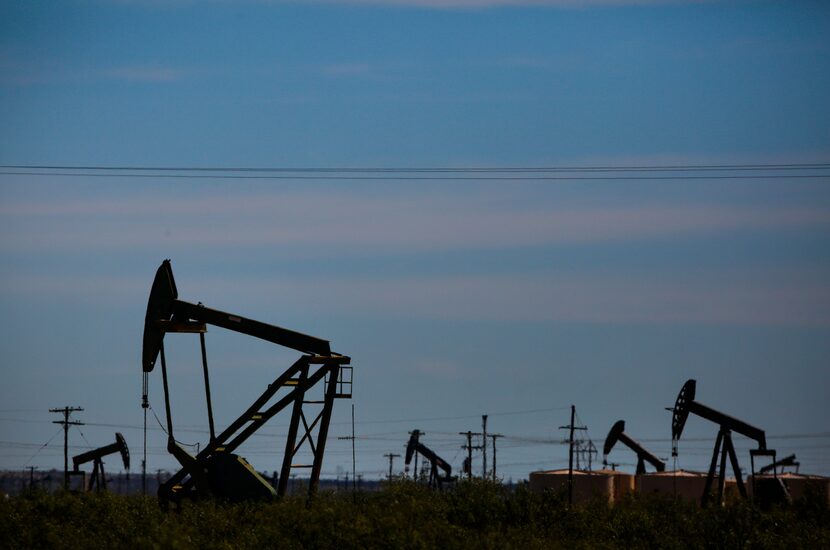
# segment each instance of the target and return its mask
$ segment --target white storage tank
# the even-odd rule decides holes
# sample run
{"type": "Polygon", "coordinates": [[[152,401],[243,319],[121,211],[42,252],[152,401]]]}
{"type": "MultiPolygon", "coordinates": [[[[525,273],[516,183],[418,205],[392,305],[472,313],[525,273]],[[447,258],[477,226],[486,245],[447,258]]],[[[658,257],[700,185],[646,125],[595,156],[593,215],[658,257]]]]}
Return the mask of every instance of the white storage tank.
{"type": "MultiPolygon", "coordinates": [[[[578,504],[586,504],[596,499],[600,499],[612,504],[614,500],[614,477],[606,471],[595,471],[573,470],[573,503],[578,504]]],[[[568,469],[531,472],[529,476],[529,486],[531,491],[539,493],[549,490],[563,493],[567,499],[569,473],[568,469]]]]}
{"type": "MultiPolygon", "coordinates": [[[[636,490],[641,496],[656,495],[681,499],[690,502],[700,503],[702,498],[708,473],[683,470],[670,471],[641,474],[636,476],[636,490]]],[[[725,497],[738,490],[735,479],[727,478],[725,482],[725,497]]],[[[711,490],[716,493],[718,484],[717,475],[712,482],[711,490]]]]}

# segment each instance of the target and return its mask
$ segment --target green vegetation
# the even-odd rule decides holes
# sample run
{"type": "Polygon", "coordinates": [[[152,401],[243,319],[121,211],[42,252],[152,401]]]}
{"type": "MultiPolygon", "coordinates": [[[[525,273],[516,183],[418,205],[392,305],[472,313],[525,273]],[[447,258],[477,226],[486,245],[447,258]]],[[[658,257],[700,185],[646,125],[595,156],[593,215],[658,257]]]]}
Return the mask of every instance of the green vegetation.
{"type": "Polygon", "coordinates": [[[452,490],[436,493],[408,482],[398,482],[371,493],[322,493],[308,506],[304,498],[292,497],[271,503],[228,504],[213,502],[185,503],[180,512],[161,512],[155,498],[86,494],[48,494],[36,492],[0,500],[0,547],[7,548],[391,548],[643,548],[830,548],[830,513],[823,504],[809,502],[786,508],[764,510],[743,501],[723,508],[698,509],[685,504],[656,499],[630,499],[612,507],[598,502],[587,507],[569,509],[559,494],[534,495],[524,485],[511,492],[500,485],[483,482],[461,482],[452,490]]]}

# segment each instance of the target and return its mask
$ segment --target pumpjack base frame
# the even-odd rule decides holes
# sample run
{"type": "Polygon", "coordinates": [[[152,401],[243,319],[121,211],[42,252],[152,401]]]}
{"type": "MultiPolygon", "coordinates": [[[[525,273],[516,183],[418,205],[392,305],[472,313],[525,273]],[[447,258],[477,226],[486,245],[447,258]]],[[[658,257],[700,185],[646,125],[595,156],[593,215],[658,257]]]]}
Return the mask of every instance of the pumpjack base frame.
{"type": "MultiPolygon", "coordinates": [[[[172,439],[168,439],[168,449],[182,465],[181,469],[158,488],[161,502],[178,504],[183,498],[196,499],[211,496],[236,500],[244,500],[223,489],[228,483],[217,484],[211,475],[211,465],[221,455],[233,455],[234,451],[269,420],[290,406],[291,415],[277,487],[268,496],[261,490],[252,491],[251,498],[283,497],[286,493],[291,470],[308,466],[292,462],[294,457],[306,442],[313,456],[309,486],[309,497],[317,492],[334,399],[351,397],[351,377],[346,380],[343,373],[351,373],[350,358],[337,355],[324,357],[304,355],[272,382],[254,403],[223,431],[214,438],[195,456],[191,456],[172,439]],[[307,393],[320,382],[324,382],[324,399],[319,401],[306,400],[307,393]],[[308,415],[303,405],[323,406],[316,415],[308,415]],[[282,388],[290,390],[273,404],[263,409],[282,388]]],[[[251,484],[250,475],[260,476],[254,470],[237,480],[241,484],[251,484]]],[[[162,372],[166,379],[166,365],[162,348],[162,372]]],[[[260,484],[268,485],[267,481],[260,478],[260,484]]]]}

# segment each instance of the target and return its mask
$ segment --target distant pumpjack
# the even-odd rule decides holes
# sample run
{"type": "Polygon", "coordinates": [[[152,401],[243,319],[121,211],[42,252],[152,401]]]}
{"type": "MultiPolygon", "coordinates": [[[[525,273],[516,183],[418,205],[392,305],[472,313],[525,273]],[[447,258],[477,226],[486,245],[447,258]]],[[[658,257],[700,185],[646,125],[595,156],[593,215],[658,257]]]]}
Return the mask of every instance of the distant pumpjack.
{"type": "Polygon", "coordinates": [[[636,473],[641,474],[646,473],[645,466],[645,462],[649,463],[659,472],[665,471],[665,463],[643,447],[636,441],[625,433],[625,422],[621,419],[613,425],[606,438],[603,449],[603,464],[607,465],[607,456],[618,441],[624,444],[636,453],[638,459],[636,473]]]}
{"type": "Polygon", "coordinates": [[[181,469],[159,487],[159,500],[164,508],[170,501],[177,505],[184,497],[196,499],[211,496],[232,501],[267,499],[286,494],[292,468],[310,468],[309,497],[317,491],[334,399],[351,397],[351,370],[349,357],[332,352],[328,341],[277,326],[180,300],[169,260],[165,260],[157,270],[148,300],[143,335],[142,362],[146,388],[148,375],[160,358],[166,413],[168,442],[167,449],[181,465],[181,469]],[[296,362],[276,378],[254,402],[221,433],[215,434],[205,343],[207,325],[217,326],[295,350],[303,354],[296,362]],[[193,333],[199,335],[210,436],[210,440],[194,457],[181,447],[174,439],[164,342],[167,333],[193,333]],[[271,418],[290,405],[291,413],[282,464],[276,490],[243,458],[234,454],[235,450],[271,418]],[[314,458],[312,464],[296,464],[292,460],[306,441],[314,458]],[[322,400],[306,399],[307,392],[321,381],[325,387],[322,400]],[[308,417],[303,410],[308,403],[321,409],[314,417],[308,417]],[[281,389],[286,391],[273,405],[266,406],[281,389]],[[298,439],[301,421],[304,433],[298,439]]]}
{"type": "Polygon", "coordinates": [[[420,430],[413,430],[406,448],[405,459],[405,472],[409,472],[409,466],[413,457],[416,452],[421,455],[430,462],[430,469],[429,486],[433,488],[441,488],[443,483],[448,483],[454,481],[452,475],[452,469],[450,465],[433,451],[420,442],[419,439],[421,434],[420,430]],[[441,476],[438,471],[439,467],[445,473],[441,476]]]}
{"type": "Polygon", "coordinates": [[[796,454],[792,454],[788,456],[774,462],[759,469],[759,474],[766,474],[772,471],[774,473],[778,467],[782,469],[785,467],[792,467],[796,468],[797,473],[800,463],[796,459],[796,454]]]}
{"type": "MultiPolygon", "coordinates": [[[[718,482],[718,502],[722,504],[724,494],[727,454],[730,460],[738,489],[742,497],[747,498],[747,492],[742,477],[731,435],[733,431],[758,442],[758,448],[750,450],[753,479],[755,472],[754,468],[755,458],[759,456],[770,457],[775,462],[775,450],[767,448],[764,431],[747,423],[725,414],[695,401],[696,381],[691,379],[685,383],[677,397],[673,410],[672,425],[673,456],[676,456],[676,446],[681,436],[689,414],[692,413],[719,425],[719,430],[715,444],[712,458],[701,501],[703,506],[707,504],[718,464],[720,462],[718,482]]],[[[779,483],[780,498],[789,498],[784,485],[779,483]]]]}
{"type": "Polygon", "coordinates": [[[94,464],[93,471],[88,484],[88,490],[92,490],[94,485],[97,491],[106,490],[106,479],[102,457],[120,452],[125,470],[129,470],[130,466],[130,457],[128,448],[125,439],[121,433],[115,433],[116,440],[115,443],[77,455],[73,457],[73,473],[80,474],[79,466],[92,461],[94,464]]]}

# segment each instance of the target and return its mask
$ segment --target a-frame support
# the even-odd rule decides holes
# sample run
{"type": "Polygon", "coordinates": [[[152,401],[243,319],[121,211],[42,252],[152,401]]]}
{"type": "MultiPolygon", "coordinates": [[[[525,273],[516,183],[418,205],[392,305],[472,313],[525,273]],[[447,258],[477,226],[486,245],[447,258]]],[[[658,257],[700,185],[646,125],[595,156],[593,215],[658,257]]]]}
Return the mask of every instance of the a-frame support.
{"type": "Polygon", "coordinates": [[[103,465],[103,461],[99,458],[94,460],[93,470],[88,485],[88,491],[92,490],[94,486],[99,493],[102,490],[106,490],[106,479],[103,465]]]}
{"type": "MultiPolygon", "coordinates": [[[[342,371],[348,368],[349,358],[345,356],[331,356],[325,357],[304,355],[282,374],[276,378],[252,405],[193,458],[171,440],[170,444],[175,447],[175,451],[171,451],[183,467],[159,488],[159,494],[162,499],[177,502],[184,496],[210,495],[210,485],[206,475],[207,465],[212,457],[220,453],[232,453],[271,418],[290,405],[292,410],[282,466],[277,488],[277,496],[284,496],[288,488],[287,482],[292,468],[310,467],[309,496],[313,496],[317,491],[334,398],[351,397],[339,388],[343,381],[342,371]],[[310,465],[294,464],[291,460],[307,440],[310,445],[315,461],[310,465]],[[322,402],[310,402],[305,400],[306,393],[321,381],[327,379],[325,398],[322,402]],[[302,405],[310,403],[319,403],[323,405],[323,409],[310,424],[306,420],[302,405]],[[293,388],[267,409],[261,410],[281,388],[293,388]],[[296,443],[300,422],[305,430],[298,444],[296,443]],[[316,426],[317,430],[316,442],[312,433],[316,426]],[[320,365],[317,369],[311,372],[311,365],[320,365]]],[[[164,377],[166,366],[162,350],[162,372],[164,377]]]]}
{"type": "Polygon", "coordinates": [[[709,500],[716,470],[719,462],[718,492],[717,493],[719,504],[723,504],[724,498],[726,471],[726,460],[728,456],[740,495],[746,499],[747,493],[738,462],[736,452],[732,441],[731,430],[722,426],[719,431],[717,436],[701,502],[702,506],[706,506],[709,500]]]}

